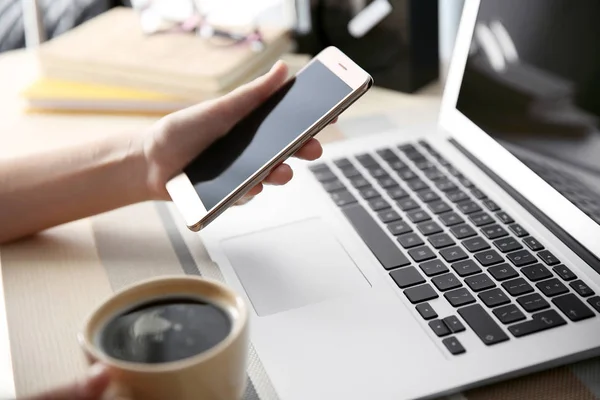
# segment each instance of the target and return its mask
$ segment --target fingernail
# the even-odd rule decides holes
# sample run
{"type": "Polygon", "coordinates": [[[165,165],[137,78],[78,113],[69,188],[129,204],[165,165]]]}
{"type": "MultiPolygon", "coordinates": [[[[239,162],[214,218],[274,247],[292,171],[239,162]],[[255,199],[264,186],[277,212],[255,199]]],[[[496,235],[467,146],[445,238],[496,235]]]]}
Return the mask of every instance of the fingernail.
{"type": "Polygon", "coordinates": [[[277,66],[283,62],[281,60],[277,60],[279,61],[276,61],[273,65],[270,70],[270,72],[276,69],[277,66]]]}

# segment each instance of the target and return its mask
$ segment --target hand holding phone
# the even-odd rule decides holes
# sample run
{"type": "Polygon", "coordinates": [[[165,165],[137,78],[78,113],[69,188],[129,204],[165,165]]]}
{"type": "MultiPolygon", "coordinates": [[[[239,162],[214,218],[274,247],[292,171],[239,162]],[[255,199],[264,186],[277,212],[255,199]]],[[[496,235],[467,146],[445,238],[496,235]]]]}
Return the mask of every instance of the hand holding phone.
{"type": "Polygon", "coordinates": [[[268,175],[271,170],[293,154],[368,90],[374,82],[368,74],[336,48],[331,47],[322,51],[300,71],[260,105],[239,122],[224,136],[212,144],[184,168],[183,172],[169,181],[165,187],[184,219],[189,229],[197,231],[206,226],[229,207],[233,205],[253,187],[268,175]]]}

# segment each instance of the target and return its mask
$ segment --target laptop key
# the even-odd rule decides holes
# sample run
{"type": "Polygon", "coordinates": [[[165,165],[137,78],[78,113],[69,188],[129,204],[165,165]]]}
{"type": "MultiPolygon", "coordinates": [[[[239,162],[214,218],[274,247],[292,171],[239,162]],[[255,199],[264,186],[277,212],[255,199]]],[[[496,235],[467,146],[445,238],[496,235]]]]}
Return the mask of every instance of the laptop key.
{"type": "Polygon", "coordinates": [[[453,191],[458,189],[458,187],[451,181],[447,179],[441,179],[435,182],[435,183],[438,189],[444,192],[448,192],[453,191]]]}
{"type": "Polygon", "coordinates": [[[515,266],[520,267],[527,265],[532,264],[537,262],[536,258],[527,250],[519,250],[521,251],[514,252],[507,255],[508,258],[515,266]]]}
{"type": "Polygon", "coordinates": [[[474,304],[459,309],[458,312],[461,316],[482,341],[487,345],[491,345],[509,340],[509,338],[495,321],[491,317],[485,309],[480,304],[474,304]]]}
{"type": "Polygon", "coordinates": [[[386,270],[392,269],[409,265],[410,261],[408,259],[377,223],[369,213],[361,206],[357,203],[341,209],[342,211],[367,246],[386,270]]]}
{"type": "Polygon", "coordinates": [[[470,292],[465,288],[461,288],[452,290],[445,293],[444,296],[449,303],[454,307],[461,307],[461,306],[473,303],[476,301],[470,292]]]}
{"type": "Polygon", "coordinates": [[[451,332],[450,330],[443,321],[439,319],[436,319],[429,322],[429,326],[438,337],[448,336],[451,332]]]}
{"type": "Polygon", "coordinates": [[[313,171],[312,170],[313,174],[318,181],[322,183],[330,181],[337,179],[337,176],[327,167],[325,166],[320,169],[313,171]]]}
{"type": "Polygon", "coordinates": [[[513,267],[506,263],[494,266],[489,268],[488,271],[497,281],[502,281],[516,277],[519,275],[517,271],[515,271],[513,267]]]}
{"type": "Polygon", "coordinates": [[[408,219],[412,222],[415,223],[419,223],[424,221],[431,220],[431,218],[429,214],[421,209],[414,209],[416,210],[409,211],[407,214],[408,219]]]}
{"type": "Polygon", "coordinates": [[[438,293],[428,284],[423,284],[423,285],[412,287],[404,290],[404,293],[411,303],[415,304],[434,299],[439,297],[438,293]]]}
{"type": "Polygon", "coordinates": [[[420,264],[419,266],[427,276],[431,277],[437,275],[448,272],[448,267],[441,261],[437,259],[429,261],[420,264]]]}
{"type": "Polygon", "coordinates": [[[357,201],[353,195],[349,192],[346,190],[342,190],[344,191],[338,191],[331,193],[331,197],[335,204],[340,207],[343,207],[350,204],[356,203],[357,201]]]}
{"type": "Polygon", "coordinates": [[[384,177],[377,178],[378,183],[383,189],[397,186],[397,182],[395,180],[388,176],[384,177]]]}
{"type": "Polygon", "coordinates": [[[445,318],[443,320],[446,325],[451,331],[453,333],[457,333],[465,331],[466,329],[462,323],[456,316],[452,315],[445,318]]]}
{"type": "Polygon", "coordinates": [[[377,179],[385,177],[389,177],[388,173],[382,168],[378,166],[377,167],[370,169],[369,170],[369,174],[370,172],[371,176],[377,179]]]}
{"type": "Polygon", "coordinates": [[[507,212],[501,211],[495,214],[504,224],[511,224],[515,221],[506,213],[507,212]]]}
{"type": "Polygon", "coordinates": [[[376,152],[382,159],[387,160],[397,158],[396,154],[390,149],[388,148],[384,148],[376,151],[376,152]]]}
{"type": "Polygon", "coordinates": [[[465,260],[458,262],[454,263],[451,265],[454,270],[459,276],[463,277],[473,275],[482,271],[477,265],[476,263],[471,260],[465,260]]]}
{"type": "Polygon", "coordinates": [[[386,190],[388,194],[392,199],[397,200],[407,197],[408,197],[408,192],[398,186],[393,186],[395,187],[390,187],[386,189],[386,190]]]}
{"type": "Polygon", "coordinates": [[[466,351],[462,345],[456,337],[449,337],[442,340],[442,342],[452,355],[459,355],[465,353],[466,351]]]}
{"type": "Polygon", "coordinates": [[[380,197],[380,193],[375,189],[371,187],[367,187],[359,190],[359,193],[363,199],[368,200],[378,197],[380,197]]]}
{"type": "Polygon", "coordinates": [[[412,198],[408,197],[397,201],[397,204],[399,208],[403,211],[408,211],[419,207],[419,204],[415,202],[412,198]]]}
{"type": "Polygon", "coordinates": [[[565,320],[554,310],[548,310],[533,315],[533,320],[528,321],[513,325],[507,328],[516,337],[520,337],[535,333],[556,327],[561,326],[566,324],[565,320]]]}
{"type": "Polygon", "coordinates": [[[359,162],[362,165],[366,168],[368,168],[372,166],[377,166],[378,164],[376,160],[369,154],[360,154],[355,156],[357,157],[356,158],[359,162]]]}
{"type": "Polygon", "coordinates": [[[577,280],[575,281],[574,281],[569,284],[579,295],[583,297],[587,297],[591,296],[595,294],[593,290],[585,283],[581,280],[577,280]]]}
{"type": "Polygon", "coordinates": [[[561,264],[562,265],[555,266],[552,270],[564,280],[569,281],[577,278],[575,274],[567,267],[561,264]]]}
{"type": "Polygon", "coordinates": [[[412,228],[411,228],[404,222],[400,221],[396,221],[391,223],[387,225],[388,230],[394,235],[396,236],[411,232],[412,232],[412,228]]]}
{"type": "Polygon", "coordinates": [[[589,304],[598,312],[600,312],[600,296],[595,296],[588,299],[587,300],[588,304],[589,304]]]}
{"type": "Polygon", "coordinates": [[[526,318],[525,314],[514,304],[510,304],[493,310],[494,315],[504,324],[508,324],[522,320],[526,318]]]}
{"type": "MultiPolygon", "coordinates": [[[[481,200],[485,199],[487,197],[485,193],[483,193],[480,189],[476,188],[472,188],[471,191],[471,193],[476,199],[481,200]]],[[[465,182],[465,178],[461,178],[460,181],[465,187],[469,187],[468,185],[463,182],[465,182]]],[[[471,185],[472,187],[472,182],[471,185]]]]}
{"type": "Polygon", "coordinates": [[[454,226],[450,229],[451,233],[459,240],[474,236],[476,235],[476,231],[468,225],[464,224],[456,226],[454,226]]]}
{"type": "Polygon", "coordinates": [[[436,234],[438,235],[431,236],[427,239],[430,243],[435,249],[439,249],[454,245],[455,243],[452,239],[451,237],[446,234],[436,234]]]}
{"type": "Polygon", "coordinates": [[[522,278],[518,278],[502,283],[502,287],[512,296],[518,296],[529,293],[534,291],[533,287],[526,281],[522,278]]]}
{"type": "Polygon", "coordinates": [[[469,196],[461,190],[456,190],[458,191],[454,191],[446,193],[447,198],[452,202],[454,203],[458,203],[467,200],[469,200],[469,196]]]}
{"type": "Polygon", "coordinates": [[[396,171],[407,168],[407,165],[399,159],[397,158],[395,159],[393,159],[387,160],[388,165],[395,171],[396,171]]]}
{"type": "Polygon", "coordinates": [[[550,307],[549,303],[538,293],[534,293],[528,295],[517,298],[517,302],[522,306],[525,311],[529,312],[533,312],[541,310],[550,307]]]}
{"type": "Polygon", "coordinates": [[[438,316],[438,315],[433,308],[429,303],[421,303],[416,306],[416,309],[419,313],[423,319],[428,320],[439,317],[438,316]]]}
{"type": "Polygon", "coordinates": [[[464,214],[470,214],[475,213],[481,211],[481,208],[477,204],[472,201],[466,201],[468,202],[463,202],[458,204],[458,207],[460,211],[464,214]]]}
{"type": "Polygon", "coordinates": [[[553,278],[536,284],[537,288],[544,294],[549,297],[551,297],[569,292],[568,288],[557,279],[553,278]]]}
{"type": "Polygon", "coordinates": [[[417,191],[428,189],[429,191],[429,186],[424,182],[417,178],[411,180],[407,182],[407,186],[412,190],[416,192],[417,191]]]}
{"type": "Polygon", "coordinates": [[[462,241],[463,246],[469,251],[474,253],[480,251],[491,248],[490,247],[490,246],[485,240],[478,236],[462,241]]]}
{"type": "Polygon", "coordinates": [[[529,249],[533,251],[539,251],[544,249],[544,246],[540,243],[534,238],[530,236],[522,239],[529,249]]]}
{"type": "Polygon", "coordinates": [[[500,263],[504,262],[503,257],[494,250],[488,250],[475,254],[475,258],[484,266],[486,267],[500,263]]]}
{"type": "Polygon", "coordinates": [[[546,279],[551,278],[553,275],[547,268],[542,265],[538,263],[533,265],[521,268],[521,271],[530,281],[535,282],[546,279]]]}
{"type": "Polygon", "coordinates": [[[487,226],[481,229],[482,233],[489,239],[492,240],[506,236],[508,236],[508,233],[500,225],[494,224],[496,225],[487,226]]]}
{"type": "Polygon", "coordinates": [[[416,268],[412,267],[405,267],[391,271],[390,275],[397,285],[402,289],[421,284],[425,282],[425,280],[422,275],[418,272],[416,268]]]}
{"type": "Polygon", "coordinates": [[[453,210],[443,201],[439,200],[428,204],[429,209],[436,215],[444,213],[453,210]]]}
{"type": "Polygon", "coordinates": [[[411,250],[408,252],[415,262],[421,262],[429,260],[435,258],[435,254],[429,247],[425,246],[420,246],[422,247],[415,248],[411,250]]]}
{"type": "Polygon", "coordinates": [[[418,193],[418,196],[423,202],[428,203],[434,201],[441,199],[440,198],[436,193],[430,190],[425,190],[427,191],[422,191],[418,193]]]}
{"type": "Polygon", "coordinates": [[[441,291],[445,291],[457,288],[462,286],[462,284],[458,278],[452,273],[446,273],[448,274],[440,275],[435,277],[431,280],[434,285],[441,291]]]}
{"type": "Polygon", "coordinates": [[[447,248],[440,251],[440,255],[448,262],[451,263],[462,260],[468,258],[467,254],[459,247],[458,246],[454,246],[454,247],[447,248]]]}
{"type": "Polygon", "coordinates": [[[475,214],[471,214],[469,217],[470,221],[476,226],[479,227],[494,223],[494,221],[490,215],[486,213],[483,212],[475,214]]]}
{"type": "Polygon", "coordinates": [[[430,168],[434,167],[434,164],[430,161],[426,159],[422,159],[414,162],[415,167],[419,169],[420,170],[426,170],[430,168]]]}
{"type": "Polygon", "coordinates": [[[439,233],[443,231],[441,227],[435,222],[431,221],[427,222],[423,222],[416,226],[422,234],[426,236],[433,235],[439,233]]]}
{"type": "Polygon", "coordinates": [[[408,249],[419,246],[423,245],[424,243],[420,236],[414,233],[408,233],[397,238],[398,242],[402,245],[403,248],[408,249]]]}
{"type": "Polygon", "coordinates": [[[482,202],[487,209],[492,212],[495,212],[500,210],[500,208],[493,200],[489,199],[486,199],[482,202]]]}
{"type": "Polygon", "coordinates": [[[453,226],[455,225],[464,223],[464,219],[454,212],[449,212],[441,215],[439,217],[442,222],[445,226],[453,226]]]}
{"type": "Polygon", "coordinates": [[[501,252],[506,253],[521,249],[523,247],[516,239],[512,237],[507,237],[500,239],[496,240],[493,242],[494,244],[501,252]]]}
{"type": "Polygon", "coordinates": [[[431,168],[430,168],[425,171],[425,175],[429,180],[434,181],[446,178],[445,174],[435,167],[431,168]]]}
{"type": "Polygon", "coordinates": [[[517,224],[514,224],[509,226],[510,230],[518,237],[523,237],[528,235],[528,233],[521,225],[517,224]]]}
{"type": "Polygon", "coordinates": [[[565,316],[567,316],[570,320],[575,322],[596,316],[576,295],[572,294],[568,294],[552,299],[552,303],[556,305],[565,316]]]}
{"type": "Polygon", "coordinates": [[[551,252],[547,250],[543,250],[538,253],[538,255],[547,265],[552,266],[560,263],[560,260],[554,256],[551,252]]]}
{"type": "Polygon", "coordinates": [[[344,189],[346,189],[345,188],[344,184],[340,181],[336,179],[336,180],[326,182],[322,184],[323,188],[329,193],[344,189]]]}
{"type": "Polygon", "coordinates": [[[360,176],[356,176],[351,179],[350,181],[351,185],[357,189],[358,189],[371,186],[371,184],[364,177],[360,176]]]}
{"type": "Polygon", "coordinates": [[[477,292],[495,287],[497,285],[484,273],[472,276],[465,278],[465,283],[475,292],[477,292]]]}
{"type": "Polygon", "coordinates": [[[398,213],[396,211],[392,210],[383,210],[385,211],[380,211],[378,214],[378,218],[379,218],[381,222],[386,223],[397,221],[402,219],[398,213]]]}
{"type": "Polygon", "coordinates": [[[334,160],[334,163],[338,168],[343,169],[347,167],[353,167],[353,164],[346,158],[342,158],[334,160]]]}
{"type": "Polygon", "coordinates": [[[487,307],[492,308],[509,303],[511,302],[509,298],[500,288],[494,288],[496,289],[489,290],[479,293],[478,296],[487,307]]]}
{"type": "Polygon", "coordinates": [[[398,175],[402,180],[407,181],[417,178],[417,176],[412,170],[408,168],[403,168],[405,169],[398,170],[396,171],[398,175]]]}
{"type": "Polygon", "coordinates": [[[385,200],[381,198],[375,198],[373,199],[368,201],[368,203],[371,209],[376,212],[379,211],[390,208],[390,204],[385,200]]]}
{"type": "Polygon", "coordinates": [[[342,172],[345,177],[349,179],[351,179],[357,177],[362,176],[360,172],[354,166],[350,166],[342,169],[342,172]]]}

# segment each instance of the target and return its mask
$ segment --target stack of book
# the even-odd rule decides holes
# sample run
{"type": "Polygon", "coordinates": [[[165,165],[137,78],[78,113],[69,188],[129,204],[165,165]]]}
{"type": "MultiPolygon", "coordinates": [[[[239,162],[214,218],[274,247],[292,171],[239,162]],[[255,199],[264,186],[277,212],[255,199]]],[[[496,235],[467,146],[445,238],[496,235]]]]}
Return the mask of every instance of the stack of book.
{"type": "Polygon", "coordinates": [[[87,112],[165,114],[208,99],[220,96],[264,73],[293,46],[291,39],[286,29],[260,27],[265,45],[263,50],[257,52],[249,45],[217,46],[192,34],[170,33],[147,35],[142,32],[138,14],[131,8],[117,7],[41,45],[37,50],[40,75],[23,93],[29,111],[46,112],[87,112]]]}

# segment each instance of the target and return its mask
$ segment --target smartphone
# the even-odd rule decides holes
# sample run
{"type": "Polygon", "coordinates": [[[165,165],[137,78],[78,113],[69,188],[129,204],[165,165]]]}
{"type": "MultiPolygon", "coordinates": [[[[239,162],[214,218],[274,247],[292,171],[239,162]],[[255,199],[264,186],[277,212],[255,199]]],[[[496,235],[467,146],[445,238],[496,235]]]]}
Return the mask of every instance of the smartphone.
{"type": "Polygon", "coordinates": [[[272,169],[294,154],[305,142],[313,137],[359,98],[366,93],[373,83],[372,77],[337,48],[329,47],[322,51],[262,104],[240,121],[224,136],[213,144],[185,167],[183,172],[169,181],[165,188],[191,231],[200,231],[240,199],[252,188],[266,177],[272,169]]]}

